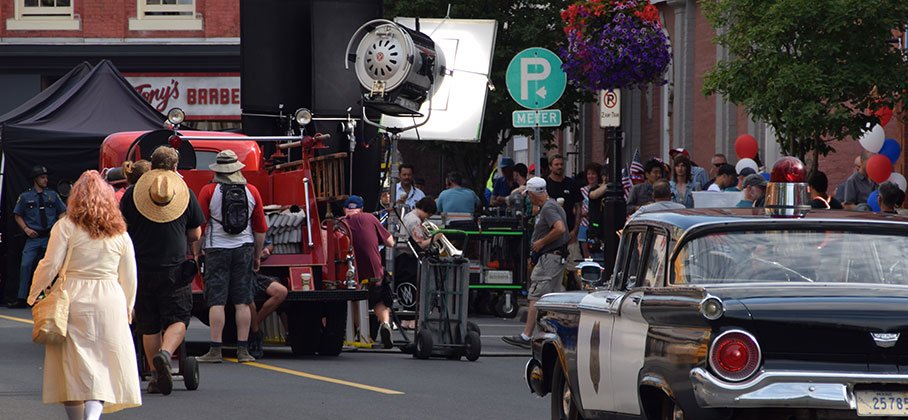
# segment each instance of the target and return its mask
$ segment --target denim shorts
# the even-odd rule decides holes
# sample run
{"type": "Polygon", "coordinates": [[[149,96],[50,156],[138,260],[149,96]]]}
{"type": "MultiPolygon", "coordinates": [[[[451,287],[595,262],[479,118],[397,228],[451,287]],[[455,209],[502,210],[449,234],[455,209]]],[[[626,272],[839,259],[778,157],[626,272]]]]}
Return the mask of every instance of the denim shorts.
{"type": "Polygon", "coordinates": [[[226,305],[228,300],[237,305],[253,303],[253,283],[254,279],[253,262],[254,248],[252,244],[247,244],[240,247],[231,249],[219,248],[210,248],[205,250],[204,292],[208,307],[226,305]]]}

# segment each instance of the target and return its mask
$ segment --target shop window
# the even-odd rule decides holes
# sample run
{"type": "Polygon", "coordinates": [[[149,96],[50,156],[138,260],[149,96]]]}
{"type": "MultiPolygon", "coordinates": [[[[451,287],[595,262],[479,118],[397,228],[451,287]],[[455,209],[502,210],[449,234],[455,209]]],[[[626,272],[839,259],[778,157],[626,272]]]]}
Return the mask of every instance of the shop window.
{"type": "Polygon", "coordinates": [[[137,17],[129,19],[129,30],[202,30],[202,17],[196,14],[196,7],[195,0],[137,0],[137,17]]]}
{"type": "Polygon", "coordinates": [[[72,0],[15,0],[14,17],[7,19],[6,24],[7,30],[80,30],[80,19],[74,14],[72,0]]]}

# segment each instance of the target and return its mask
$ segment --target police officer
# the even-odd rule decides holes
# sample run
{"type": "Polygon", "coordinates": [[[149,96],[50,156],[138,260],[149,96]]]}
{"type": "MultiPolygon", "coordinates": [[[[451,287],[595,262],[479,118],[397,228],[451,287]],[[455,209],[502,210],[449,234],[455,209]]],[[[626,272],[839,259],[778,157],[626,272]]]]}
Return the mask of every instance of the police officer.
{"type": "Polygon", "coordinates": [[[14,211],[15,221],[27,236],[26,242],[22,254],[20,269],[20,277],[17,301],[9,303],[8,307],[21,308],[26,307],[26,299],[28,295],[30,282],[36,261],[43,258],[48,244],[50,230],[56,221],[66,213],[65,203],[55,191],[47,189],[48,181],[47,168],[41,165],[37,165],[32,168],[33,187],[25,191],[19,196],[14,211]]]}

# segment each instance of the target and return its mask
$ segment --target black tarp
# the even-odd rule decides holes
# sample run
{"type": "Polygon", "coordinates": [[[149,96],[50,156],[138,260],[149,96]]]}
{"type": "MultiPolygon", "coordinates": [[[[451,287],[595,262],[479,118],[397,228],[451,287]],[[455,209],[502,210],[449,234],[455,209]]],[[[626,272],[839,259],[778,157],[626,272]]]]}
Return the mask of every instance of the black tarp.
{"type": "Polygon", "coordinates": [[[91,72],[92,66],[86,62],[82,62],[68,72],[49,87],[19,106],[5,114],[0,116],[0,126],[7,124],[11,124],[25,120],[39,112],[58,99],[62,95],[66,94],[69,90],[91,72]]]}
{"type": "MultiPolygon", "coordinates": [[[[50,172],[50,188],[54,187],[60,180],[76,180],[83,171],[98,168],[100,147],[105,137],[114,132],[154,130],[162,127],[165,117],[149,105],[123,77],[110,61],[103,60],[85,74],[87,68],[80,65],[55,84],[56,88],[50,92],[45,91],[4,117],[10,116],[8,122],[0,121],[0,150],[5,161],[2,190],[3,241],[7,251],[5,278],[11,278],[18,269],[18,252],[21,248],[22,234],[13,221],[12,212],[18,195],[31,186],[30,169],[37,164],[45,165],[50,172]]],[[[16,287],[5,281],[7,298],[16,287]]]]}

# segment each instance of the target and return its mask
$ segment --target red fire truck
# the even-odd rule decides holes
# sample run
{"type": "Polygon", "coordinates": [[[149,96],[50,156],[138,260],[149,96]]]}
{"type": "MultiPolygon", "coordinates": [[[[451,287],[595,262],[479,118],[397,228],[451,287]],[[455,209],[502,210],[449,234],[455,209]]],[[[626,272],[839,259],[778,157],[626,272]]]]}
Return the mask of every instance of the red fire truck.
{"type": "MultiPolygon", "coordinates": [[[[156,147],[168,144],[181,152],[178,171],[192,190],[198,195],[203,186],[212,180],[214,173],[207,168],[219,151],[231,149],[245,165],[242,173],[249,182],[257,187],[268,209],[269,237],[275,246],[275,253],[262,263],[261,272],[281,278],[290,291],[281,311],[287,314],[288,341],[295,355],[339,355],[345,336],[348,301],[367,299],[367,292],[357,289],[351,237],[344,223],[333,219],[328,202],[343,199],[345,153],[315,157],[316,150],[326,148],[323,142],[328,136],[298,136],[275,144],[277,152],[266,161],[259,140],[274,140],[278,138],[251,138],[236,133],[163,130],[142,132],[123,132],[110,134],[101,145],[100,168],[119,167],[124,161],[148,158],[156,147]],[[327,211],[323,220],[319,214],[319,204],[327,211]],[[288,153],[295,148],[302,152],[288,153]]],[[[202,293],[203,280],[198,275],[193,284],[193,315],[207,324],[208,312],[202,293]]],[[[224,334],[225,338],[235,336],[229,329],[233,323],[229,321],[224,334]]]]}

